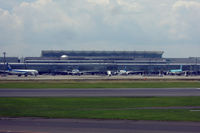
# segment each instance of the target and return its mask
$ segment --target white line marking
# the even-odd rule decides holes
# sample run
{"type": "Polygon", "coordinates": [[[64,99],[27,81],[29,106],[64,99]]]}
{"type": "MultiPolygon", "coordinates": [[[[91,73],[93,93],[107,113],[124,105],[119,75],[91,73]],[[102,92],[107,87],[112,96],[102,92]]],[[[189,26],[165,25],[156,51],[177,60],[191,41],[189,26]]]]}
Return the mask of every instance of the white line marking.
{"type": "Polygon", "coordinates": [[[200,111],[200,110],[189,110],[193,112],[200,111]]]}

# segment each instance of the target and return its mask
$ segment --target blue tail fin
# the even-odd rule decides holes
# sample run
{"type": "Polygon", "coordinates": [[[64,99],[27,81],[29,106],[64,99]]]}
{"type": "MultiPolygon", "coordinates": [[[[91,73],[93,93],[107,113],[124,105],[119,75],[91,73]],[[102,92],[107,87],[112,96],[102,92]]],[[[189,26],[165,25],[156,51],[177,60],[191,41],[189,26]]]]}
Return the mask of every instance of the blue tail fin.
{"type": "Polygon", "coordinates": [[[12,71],[12,70],[11,66],[7,63],[7,67],[8,71],[12,71]]]}

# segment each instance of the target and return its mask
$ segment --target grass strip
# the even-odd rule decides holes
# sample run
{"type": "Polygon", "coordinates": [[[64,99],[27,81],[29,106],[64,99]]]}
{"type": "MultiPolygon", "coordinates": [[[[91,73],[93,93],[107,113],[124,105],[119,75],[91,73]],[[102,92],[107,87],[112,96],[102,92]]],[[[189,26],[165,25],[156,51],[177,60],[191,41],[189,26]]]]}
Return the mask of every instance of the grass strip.
{"type": "Polygon", "coordinates": [[[183,106],[200,106],[200,97],[154,97],[150,98],[0,98],[0,117],[35,117],[58,118],[81,118],[104,119],[119,119],[142,120],[160,120],[164,121],[168,120],[173,121],[200,121],[200,112],[196,111],[191,111],[188,109],[164,109],[166,110],[158,109],[128,109],[126,108],[147,107],[167,107],[178,106],[176,107],[183,106]]]}
{"type": "Polygon", "coordinates": [[[160,82],[154,82],[156,81],[151,82],[145,81],[147,82],[54,82],[43,82],[31,81],[17,82],[19,81],[13,82],[13,81],[11,82],[0,82],[0,88],[200,88],[200,82],[160,82]]]}

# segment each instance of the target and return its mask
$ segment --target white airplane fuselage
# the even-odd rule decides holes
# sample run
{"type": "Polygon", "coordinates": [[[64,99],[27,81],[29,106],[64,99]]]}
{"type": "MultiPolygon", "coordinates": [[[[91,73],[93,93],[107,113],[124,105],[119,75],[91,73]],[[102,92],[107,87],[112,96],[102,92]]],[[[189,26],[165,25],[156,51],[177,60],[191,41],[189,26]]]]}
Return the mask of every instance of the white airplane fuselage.
{"type": "Polygon", "coordinates": [[[26,76],[30,75],[37,76],[38,75],[38,71],[36,70],[20,69],[13,69],[11,70],[6,71],[9,73],[9,74],[21,76],[22,75],[26,76]]]}

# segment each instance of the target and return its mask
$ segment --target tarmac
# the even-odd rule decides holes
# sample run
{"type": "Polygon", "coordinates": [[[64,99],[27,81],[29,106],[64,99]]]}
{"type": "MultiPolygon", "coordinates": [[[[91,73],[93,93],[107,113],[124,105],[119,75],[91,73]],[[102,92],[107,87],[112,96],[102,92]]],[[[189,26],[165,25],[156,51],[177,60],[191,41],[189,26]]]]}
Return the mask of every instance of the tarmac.
{"type": "Polygon", "coordinates": [[[0,118],[0,133],[69,133],[123,133],[133,133],[131,132],[138,133],[199,133],[200,129],[200,123],[198,122],[172,122],[168,121],[164,122],[158,121],[144,121],[122,120],[109,120],[95,119],[97,120],[91,119],[54,119],[34,118],[0,118]]]}
{"type": "Polygon", "coordinates": [[[133,80],[137,81],[156,80],[161,80],[159,81],[166,80],[179,80],[196,81],[200,81],[200,76],[157,76],[159,75],[151,76],[133,75],[119,75],[115,76],[97,75],[83,75],[79,76],[75,75],[54,75],[56,76],[50,75],[39,75],[35,77],[36,76],[29,76],[25,77],[23,76],[19,77],[16,75],[5,75],[7,76],[1,75],[0,77],[0,81],[18,81],[22,80],[29,81],[34,80],[38,81],[53,80],[68,80],[75,81],[73,80],[82,81],[96,81],[101,80],[99,81],[106,80],[104,81],[121,80],[128,81],[133,80]]]}
{"type": "Polygon", "coordinates": [[[171,96],[169,97],[178,96],[200,96],[200,89],[198,88],[121,88],[115,89],[117,88],[108,88],[102,89],[92,88],[86,89],[82,88],[78,89],[39,89],[13,89],[5,89],[1,88],[0,91],[0,97],[160,97],[171,96]]]}

